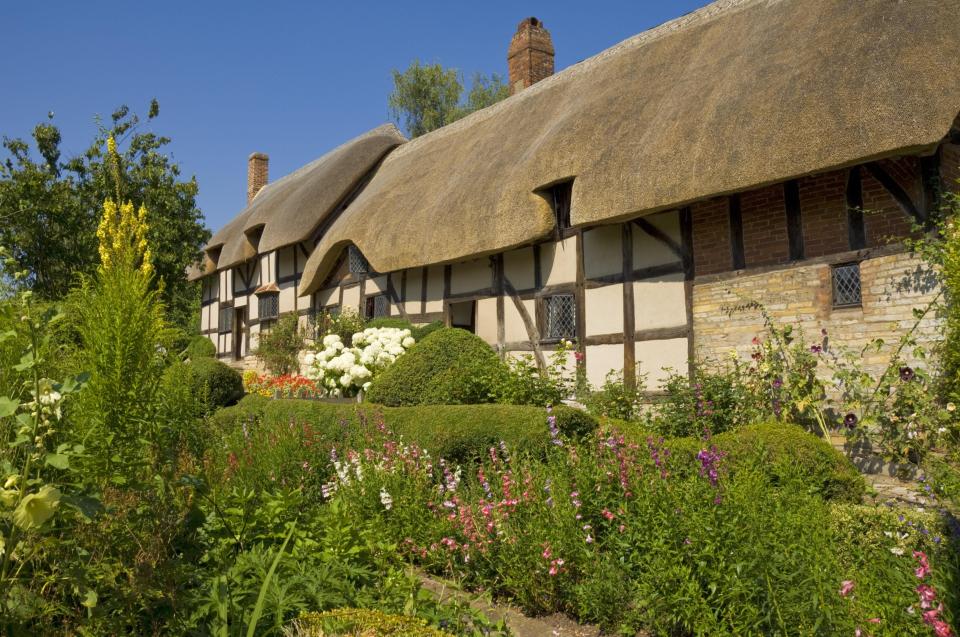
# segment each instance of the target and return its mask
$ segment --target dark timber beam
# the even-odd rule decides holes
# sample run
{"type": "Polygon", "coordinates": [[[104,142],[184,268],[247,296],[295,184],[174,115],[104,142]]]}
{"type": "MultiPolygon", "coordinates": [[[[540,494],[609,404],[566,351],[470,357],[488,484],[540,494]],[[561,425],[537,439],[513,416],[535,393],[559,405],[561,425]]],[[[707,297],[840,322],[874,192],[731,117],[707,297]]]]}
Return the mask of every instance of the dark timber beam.
{"type": "Polygon", "coordinates": [[[625,222],[622,226],[622,236],[623,286],[623,340],[624,352],[623,373],[624,385],[632,390],[636,385],[636,371],[635,348],[633,337],[635,330],[635,314],[633,272],[633,225],[625,222]]]}
{"type": "Polygon", "coordinates": [[[922,211],[918,209],[906,191],[900,185],[881,165],[876,162],[870,162],[864,165],[870,174],[875,178],[894,199],[903,211],[906,214],[914,219],[917,223],[925,223],[926,220],[922,211]]]}
{"type": "Polygon", "coordinates": [[[804,259],[804,243],[799,185],[798,180],[789,180],[783,184],[788,239],[789,257],[792,262],[804,259]]]}
{"type": "Polygon", "coordinates": [[[668,235],[648,221],[642,218],[638,218],[633,221],[639,228],[652,238],[663,244],[675,254],[681,260],[685,257],[682,247],[668,235]]]}
{"type": "Polygon", "coordinates": [[[732,265],[734,270],[740,270],[746,268],[745,257],[743,227],[740,196],[737,193],[728,197],[728,204],[732,265]]]}
{"type": "Polygon", "coordinates": [[[850,250],[858,250],[866,247],[866,236],[863,206],[862,179],[860,166],[849,169],[846,191],[848,242],[850,250]]]}

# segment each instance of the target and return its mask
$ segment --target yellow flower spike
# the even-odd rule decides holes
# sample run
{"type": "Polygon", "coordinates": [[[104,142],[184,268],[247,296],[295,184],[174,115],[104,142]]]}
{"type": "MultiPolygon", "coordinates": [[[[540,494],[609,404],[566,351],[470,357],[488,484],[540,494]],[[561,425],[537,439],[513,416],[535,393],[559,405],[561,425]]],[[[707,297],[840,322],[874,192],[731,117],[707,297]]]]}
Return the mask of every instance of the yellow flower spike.
{"type": "Polygon", "coordinates": [[[108,151],[111,155],[117,153],[116,142],[114,136],[110,135],[107,140],[107,145],[108,151]]]}

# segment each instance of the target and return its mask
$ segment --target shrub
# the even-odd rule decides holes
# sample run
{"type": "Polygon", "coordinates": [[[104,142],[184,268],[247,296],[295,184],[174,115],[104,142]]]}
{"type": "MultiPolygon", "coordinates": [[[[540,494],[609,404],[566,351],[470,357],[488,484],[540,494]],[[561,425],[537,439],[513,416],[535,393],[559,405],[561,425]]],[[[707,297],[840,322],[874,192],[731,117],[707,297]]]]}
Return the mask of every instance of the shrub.
{"type": "Polygon", "coordinates": [[[601,388],[587,393],[583,401],[589,413],[599,416],[611,418],[623,421],[638,419],[642,413],[643,403],[643,391],[638,388],[643,386],[643,380],[639,378],[633,387],[628,387],[624,382],[622,372],[612,371],[606,375],[604,383],[601,388]]]}
{"type": "Polygon", "coordinates": [[[482,339],[462,329],[444,328],[430,334],[384,371],[374,380],[367,393],[367,399],[372,402],[392,406],[428,404],[472,404],[493,402],[504,367],[495,353],[482,339]]]}
{"type": "Polygon", "coordinates": [[[573,349],[573,343],[563,339],[541,369],[534,361],[534,357],[528,354],[508,358],[505,371],[497,375],[497,401],[517,405],[523,404],[543,406],[557,404],[572,395],[574,380],[567,368],[568,355],[573,349]]]}
{"type": "MultiPolygon", "coordinates": [[[[439,405],[390,408],[370,405],[333,404],[306,400],[273,400],[249,394],[235,406],[215,412],[207,423],[211,439],[220,440],[217,452],[209,457],[210,480],[250,487],[270,483],[288,487],[302,486],[319,498],[319,486],[329,476],[321,469],[328,466],[330,448],[335,446],[340,449],[367,446],[369,437],[381,423],[404,440],[425,448],[433,456],[457,464],[470,464],[487,457],[490,448],[503,443],[516,453],[528,452],[542,457],[550,443],[545,410],[536,407],[499,405],[439,405]]],[[[596,428],[596,421],[585,412],[559,405],[554,411],[560,431],[573,438],[587,435],[596,428]]]]}
{"type": "Polygon", "coordinates": [[[366,327],[387,327],[401,329],[409,329],[414,339],[418,342],[431,333],[445,327],[442,321],[435,321],[427,324],[419,325],[415,325],[406,319],[395,317],[382,317],[375,318],[367,322],[366,327]]]}
{"type": "Polygon", "coordinates": [[[283,375],[293,373],[299,369],[298,353],[305,348],[305,331],[300,327],[298,314],[294,313],[283,315],[268,331],[261,331],[259,336],[258,345],[254,353],[258,359],[273,373],[277,375],[283,375]]]}
{"type": "MultiPolygon", "coordinates": [[[[842,454],[825,441],[795,425],[772,422],[742,427],[736,430],[713,436],[709,442],[727,454],[726,465],[731,472],[749,468],[759,468],[773,486],[781,487],[796,481],[799,487],[831,500],[859,503],[865,492],[864,480],[854,465],[842,454]]],[[[697,464],[696,455],[705,445],[704,441],[693,438],[680,438],[669,441],[668,445],[678,457],[685,458],[691,467],[697,464]]]]}
{"type": "Polygon", "coordinates": [[[363,331],[367,326],[365,319],[357,312],[349,307],[334,315],[324,312],[319,313],[315,319],[314,332],[315,341],[327,335],[334,334],[338,335],[343,343],[347,346],[352,345],[352,335],[363,331]]]}
{"type": "Polygon", "coordinates": [[[201,358],[216,358],[217,354],[216,345],[207,337],[203,335],[195,335],[189,341],[185,350],[186,359],[195,360],[201,358]]]}
{"type": "Polygon", "coordinates": [[[202,358],[173,366],[167,371],[168,376],[180,376],[188,383],[194,396],[203,402],[208,412],[212,412],[221,407],[229,406],[241,398],[244,394],[242,377],[240,373],[224,363],[214,359],[202,358]]]}
{"type": "Polygon", "coordinates": [[[425,337],[434,332],[444,328],[446,326],[440,321],[435,321],[430,323],[414,327],[412,330],[412,335],[418,342],[424,339],[425,337]]]}

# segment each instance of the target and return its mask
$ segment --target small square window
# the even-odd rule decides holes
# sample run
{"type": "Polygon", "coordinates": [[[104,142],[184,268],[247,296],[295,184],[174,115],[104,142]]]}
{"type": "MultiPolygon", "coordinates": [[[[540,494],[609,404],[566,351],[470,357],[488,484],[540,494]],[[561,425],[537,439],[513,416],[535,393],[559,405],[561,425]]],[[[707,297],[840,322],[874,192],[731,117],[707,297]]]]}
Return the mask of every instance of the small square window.
{"type": "Polygon", "coordinates": [[[348,269],[351,274],[366,274],[370,272],[370,267],[368,262],[359,249],[352,245],[348,247],[348,269]]]}
{"type": "Polygon", "coordinates": [[[390,311],[389,302],[386,295],[380,295],[367,297],[365,303],[365,318],[369,319],[390,316],[390,311]]]}
{"type": "Polygon", "coordinates": [[[546,339],[553,339],[576,338],[576,308],[574,294],[562,294],[543,298],[546,315],[546,339]]]}
{"type": "Polygon", "coordinates": [[[262,321],[279,318],[279,293],[267,293],[259,295],[258,302],[258,312],[260,320],[262,321]]]}
{"type": "Polygon", "coordinates": [[[233,327],[233,308],[222,308],[219,313],[219,318],[218,329],[219,333],[228,333],[232,331],[233,327]]]}
{"type": "Polygon", "coordinates": [[[832,271],[833,307],[838,308],[860,306],[862,303],[861,284],[859,263],[853,263],[833,266],[832,271]]]}

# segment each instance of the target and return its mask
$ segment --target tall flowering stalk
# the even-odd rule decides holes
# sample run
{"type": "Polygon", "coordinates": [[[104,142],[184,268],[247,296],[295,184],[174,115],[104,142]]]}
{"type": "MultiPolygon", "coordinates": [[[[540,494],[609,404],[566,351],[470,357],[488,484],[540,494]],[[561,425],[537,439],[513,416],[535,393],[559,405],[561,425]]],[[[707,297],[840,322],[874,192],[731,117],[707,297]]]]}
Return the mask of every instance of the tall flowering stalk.
{"type": "Polygon", "coordinates": [[[103,270],[126,267],[139,270],[143,275],[150,277],[153,273],[152,256],[147,240],[148,227],[147,220],[147,209],[143,204],[135,214],[132,201],[122,202],[120,190],[120,157],[117,151],[115,138],[111,135],[107,140],[108,158],[116,184],[116,201],[108,198],[103,205],[103,213],[96,233],[99,243],[98,250],[103,270]]]}

